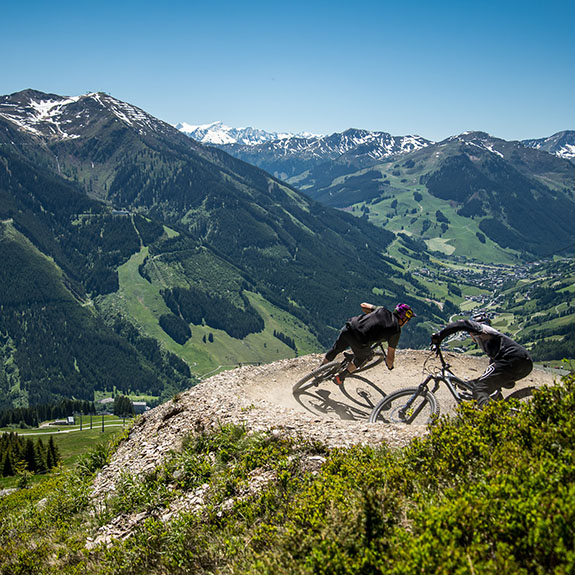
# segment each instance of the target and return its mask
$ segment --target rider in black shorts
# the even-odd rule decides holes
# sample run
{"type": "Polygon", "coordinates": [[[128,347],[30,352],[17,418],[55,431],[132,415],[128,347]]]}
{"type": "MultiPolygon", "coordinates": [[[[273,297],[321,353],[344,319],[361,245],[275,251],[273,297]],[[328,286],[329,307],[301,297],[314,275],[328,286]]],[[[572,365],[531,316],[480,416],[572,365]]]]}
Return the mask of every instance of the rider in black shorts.
{"type": "Polygon", "coordinates": [[[510,338],[491,327],[491,322],[488,315],[482,312],[473,316],[469,319],[461,320],[451,323],[438,332],[433,334],[431,340],[434,345],[440,345],[441,341],[453,333],[460,331],[467,331],[473,340],[486,354],[490,360],[489,365],[484,373],[474,381],[473,394],[479,406],[483,407],[490,399],[490,395],[503,387],[512,388],[517,381],[527,376],[532,371],[533,365],[532,360],[527,350],[510,338]]]}
{"type": "MultiPolygon", "coordinates": [[[[364,364],[372,356],[371,345],[379,341],[386,341],[388,345],[386,363],[389,370],[393,369],[395,353],[401,334],[401,329],[415,314],[408,304],[398,304],[393,312],[383,307],[378,307],[368,303],[361,303],[363,314],[350,318],[341,330],[335,342],[324,358],[322,364],[332,361],[338,354],[346,349],[351,348],[354,354],[353,360],[348,364],[347,371],[351,373],[364,364]]],[[[336,379],[336,383],[340,384],[344,381],[341,374],[336,379]]]]}

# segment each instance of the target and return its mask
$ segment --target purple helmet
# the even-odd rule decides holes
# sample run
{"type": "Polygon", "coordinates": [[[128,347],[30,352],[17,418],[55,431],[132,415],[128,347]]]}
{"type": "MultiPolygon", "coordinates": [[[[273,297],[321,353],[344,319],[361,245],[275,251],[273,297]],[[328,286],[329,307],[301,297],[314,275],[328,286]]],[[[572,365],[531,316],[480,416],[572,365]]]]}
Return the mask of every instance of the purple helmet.
{"type": "Polygon", "coordinates": [[[394,311],[398,318],[408,320],[416,316],[412,309],[408,304],[401,303],[396,306],[394,311]]]}

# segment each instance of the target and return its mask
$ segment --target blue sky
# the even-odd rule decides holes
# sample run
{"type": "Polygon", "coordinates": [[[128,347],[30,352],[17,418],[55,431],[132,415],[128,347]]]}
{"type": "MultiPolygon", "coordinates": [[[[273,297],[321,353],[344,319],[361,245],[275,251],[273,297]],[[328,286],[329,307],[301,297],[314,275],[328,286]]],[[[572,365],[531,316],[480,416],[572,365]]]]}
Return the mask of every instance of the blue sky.
{"type": "Polygon", "coordinates": [[[469,130],[481,130],[508,140],[545,137],[575,127],[575,9],[572,1],[393,1],[383,0],[315,1],[203,0],[140,2],[128,0],[5,2],[0,10],[0,95],[31,88],[70,97],[98,90],[135,105],[169,123],[205,124],[219,120],[233,127],[250,126],[267,130],[327,134],[353,127],[389,132],[394,135],[417,134],[436,141],[469,130]]]}

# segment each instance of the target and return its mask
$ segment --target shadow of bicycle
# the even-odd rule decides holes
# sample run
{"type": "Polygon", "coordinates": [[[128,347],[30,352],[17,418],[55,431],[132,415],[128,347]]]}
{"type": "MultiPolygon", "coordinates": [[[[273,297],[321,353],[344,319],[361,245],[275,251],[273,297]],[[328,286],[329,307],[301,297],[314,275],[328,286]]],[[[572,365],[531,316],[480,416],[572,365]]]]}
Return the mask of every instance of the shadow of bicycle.
{"type": "Polygon", "coordinates": [[[337,386],[334,382],[325,381],[320,384],[312,383],[294,392],[294,397],[298,403],[311,413],[342,420],[368,421],[373,408],[386,394],[371,381],[364,377],[357,375],[348,375],[342,386],[337,386]]]}

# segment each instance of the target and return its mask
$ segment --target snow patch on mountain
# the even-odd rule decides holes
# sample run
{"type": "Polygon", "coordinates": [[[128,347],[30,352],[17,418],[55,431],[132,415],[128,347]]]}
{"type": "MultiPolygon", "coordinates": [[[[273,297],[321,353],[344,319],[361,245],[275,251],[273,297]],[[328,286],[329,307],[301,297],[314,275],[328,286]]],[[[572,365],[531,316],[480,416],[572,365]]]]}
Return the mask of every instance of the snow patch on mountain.
{"type": "Polygon", "coordinates": [[[111,113],[116,119],[129,126],[136,129],[141,134],[152,131],[161,132],[167,128],[173,128],[150,115],[139,108],[116,99],[104,93],[90,93],[75,97],[61,97],[28,90],[17,94],[0,98],[0,116],[13,123],[22,130],[39,137],[47,137],[53,140],[62,140],[79,138],[88,122],[95,117],[94,107],[82,105],[91,99],[101,111],[111,113]]]}
{"type": "Polygon", "coordinates": [[[63,108],[69,104],[78,101],[79,97],[70,98],[30,100],[26,107],[13,103],[8,103],[3,107],[4,111],[0,111],[0,116],[14,123],[21,129],[34,135],[41,136],[45,131],[41,129],[47,126],[62,139],[76,138],[77,136],[67,133],[63,128],[60,120],[63,108]]]}
{"type": "Polygon", "coordinates": [[[152,131],[157,129],[159,121],[155,118],[142,110],[130,104],[123,102],[112,97],[101,93],[95,93],[89,95],[103,107],[108,109],[121,121],[129,126],[137,128],[140,134],[144,134],[146,129],[152,131]]]}
{"type": "Polygon", "coordinates": [[[559,132],[547,138],[526,140],[522,141],[522,144],[535,149],[548,152],[560,157],[571,161],[575,161],[575,131],[570,130],[559,132]]]}

